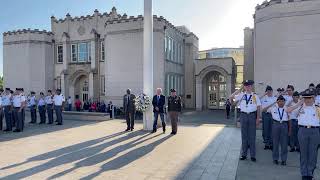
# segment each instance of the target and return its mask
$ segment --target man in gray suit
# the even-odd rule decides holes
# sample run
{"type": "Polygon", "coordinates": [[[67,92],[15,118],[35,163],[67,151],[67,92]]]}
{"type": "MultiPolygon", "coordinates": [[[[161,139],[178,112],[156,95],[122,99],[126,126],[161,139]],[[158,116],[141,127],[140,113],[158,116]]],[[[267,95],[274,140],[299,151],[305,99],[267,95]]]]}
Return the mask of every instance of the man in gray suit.
{"type": "Polygon", "coordinates": [[[133,131],[134,127],[134,121],[136,109],[135,104],[135,100],[136,96],[132,94],[130,89],[127,89],[127,93],[125,96],[124,94],[123,103],[124,112],[126,117],[127,127],[126,131],[130,131],[129,130],[133,131]]]}

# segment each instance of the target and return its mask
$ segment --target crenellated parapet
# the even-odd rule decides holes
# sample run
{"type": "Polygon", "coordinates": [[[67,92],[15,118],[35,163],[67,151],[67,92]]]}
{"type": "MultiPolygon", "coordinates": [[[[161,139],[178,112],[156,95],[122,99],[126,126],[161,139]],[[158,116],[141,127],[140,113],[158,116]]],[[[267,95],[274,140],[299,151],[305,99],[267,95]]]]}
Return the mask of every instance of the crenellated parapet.
{"type": "MultiPolygon", "coordinates": [[[[143,19],[143,15],[133,16],[127,16],[125,13],[124,15],[119,17],[120,18],[108,19],[110,20],[106,21],[105,26],[116,24],[126,23],[135,22],[141,22],[142,24],[144,17],[143,19]]],[[[167,27],[165,28],[169,28],[173,29],[179,33],[180,35],[185,36],[193,36],[197,39],[199,38],[194,34],[192,32],[188,33],[186,33],[182,31],[177,27],[175,26],[162,16],[153,15],[154,22],[155,21],[161,22],[167,27]]]]}
{"type": "Polygon", "coordinates": [[[275,4],[288,3],[300,2],[305,1],[315,1],[313,0],[266,0],[260,4],[257,4],[256,8],[254,9],[257,11],[264,8],[271,6],[275,4]]]}
{"type": "Polygon", "coordinates": [[[122,17],[121,15],[117,13],[117,11],[115,7],[114,6],[110,12],[101,13],[96,9],[95,9],[93,14],[91,15],[82,16],[78,17],[78,16],[73,17],[68,13],[67,13],[65,18],[63,18],[57,19],[57,18],[53,16],[51,17],[51,21],[55,23],[63,23],[67,21],[68,20],[73,22],[74,21],[83,21],[90,20],[96,17],[100,18],[104,18],[119,19],[122,17]]]}
{"type": "Polygon", "coordinates": [[[44,30],[34,29],[30,29],[30,28],[28,29],[21,29],[10,31],[4,32],[3,35],[4,36],[16,35],[25,34],[39,34],[46,35],[50,36],[54,34],[50,31],[44,30]]]}

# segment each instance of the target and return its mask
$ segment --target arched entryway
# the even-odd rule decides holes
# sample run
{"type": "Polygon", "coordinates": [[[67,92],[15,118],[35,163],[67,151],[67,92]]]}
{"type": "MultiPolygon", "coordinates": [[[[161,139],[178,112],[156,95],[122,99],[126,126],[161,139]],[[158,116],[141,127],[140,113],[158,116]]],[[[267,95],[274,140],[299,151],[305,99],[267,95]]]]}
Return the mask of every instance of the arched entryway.
{"type": "Polygon", "coordinates": [[[225,107],[225,102],[228,96],[230,95],[232,86],[231,81],[232,83],[232,75],[228,73],[227,72],[226,70],[218,66],[213,65],[205,68],[197,75],[196,76],[196,106],[197,110],[212,109],[224,109],[225,107]]]}
{"type": "Polygon", "coordinates": [[[69,88],[69,92],[70,96],[74,99],[78,96],[82,102],[89,100],[89,78],[88,73],[87,73],[83,71],[77,71],[77,72],[73,74],[70,78],[71,82],[71,86],[69,88]]]}
{"type": "Polygon", "coordinates": [[[205,97],[206,101],[204,101],[206,104],[206,108],[209,109],[222,109],[224,108],[224,104],[226,100],[227,94],[227,90],[226,77],[220,73],[216,71],[214,71],[210,73],[209,72],[206,78],[204,78],[204,81],[206,82],[202,82],[206,85],[204,86],[205,90],[205,97]]]}

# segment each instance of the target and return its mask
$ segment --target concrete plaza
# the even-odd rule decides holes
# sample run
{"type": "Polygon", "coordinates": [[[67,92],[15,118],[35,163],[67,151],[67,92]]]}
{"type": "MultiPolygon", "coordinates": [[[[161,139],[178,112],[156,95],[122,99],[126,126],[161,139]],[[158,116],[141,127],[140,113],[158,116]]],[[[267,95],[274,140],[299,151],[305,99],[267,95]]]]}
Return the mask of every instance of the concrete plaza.
{"type": "MultiPolygon", "coordinates": [[[[24,133],[0,133],[0,152],[1,156],[0,167],[0,179],[86,179],[145,180],[165,180],[169,179],[178,180],[186,179],[195,180],[294,180],[300,180],[299,169],[299,153],[289,153],[287,167],[272,165],[271,152],[263,150],[260,130],[257,131],[257,162],[245,161],[238,161],[241,143],[240,130],[232,126],[234,120],[225,120],[222,112],[216,111],[209,111],[205,112],[185,112],[181,117],[181,124],[176,136],[170,136],[170,126],[165,135],[160,128],[154,135],[142,130],[142,123],[138,120],[134,132],[123,132],[126,126],[124,120],[116,120],[102,121],[101,116],[95,120],[72,119],[72,116],[67,116],[63,126],[38,125],[27,125],[24,133]]],[[[317,179],[320,175],[317,168],[315,174],[317,179]]]]}
{"type": "Polygon", "coordinates": [[[34,125],[27,125],[24,133],[0,133],[0,152],[1,156],[0,167],[0,179],[115,179],[119,180],[132,179],[209,179],[235,180],[240,146],[239,129],[225,127],[224,125],[192,124],[186,124],[179,127],[178,135],[174,136],[169,135],[171,130],[169,126],[166,135],[159,131],[154,134],[141,130],[143,125],[138,122],[133,132],[123,132],[126,126],[124,120],[96,121],[84,121],[66,120],[64,126],[34,125]]]}

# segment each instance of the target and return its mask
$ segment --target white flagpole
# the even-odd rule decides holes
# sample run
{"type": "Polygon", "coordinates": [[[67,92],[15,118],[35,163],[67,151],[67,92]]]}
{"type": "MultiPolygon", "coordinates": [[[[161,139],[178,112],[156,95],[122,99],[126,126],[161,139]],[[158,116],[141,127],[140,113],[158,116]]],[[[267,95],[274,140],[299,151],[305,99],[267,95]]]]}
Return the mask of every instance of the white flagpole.
{"type": "MultiPolygon", "coordinates": [[[[144,56],[143,63],[143,92],[151,98],[153,97],[153,44],[153,21],[152,4],[152,0],[144,0],[144,21],[143,48],[144,56]]],[[[153,122],[153,115],[152,108],[150,105],[150,107],[144,114],[143,120],[144,130],[152,130],[153,122]]]]}

